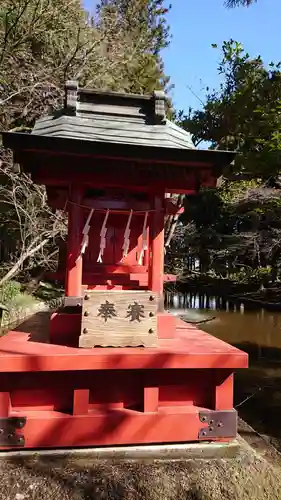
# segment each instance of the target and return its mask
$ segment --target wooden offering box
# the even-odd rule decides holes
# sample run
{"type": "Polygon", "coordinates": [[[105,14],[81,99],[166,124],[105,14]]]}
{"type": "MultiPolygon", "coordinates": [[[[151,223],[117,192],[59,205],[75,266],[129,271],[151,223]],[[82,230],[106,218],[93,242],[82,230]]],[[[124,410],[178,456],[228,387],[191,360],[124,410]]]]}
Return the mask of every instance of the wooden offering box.
{"type": "Polygon", "coordinates": [[[156,296],[149,291],[112,291],[89,291],[85,294],[82,311],[82,333],[79,340],[79,347],[89,348],[97,346],[110,347],[157,347],[157,320],[158,300],[156,296]]]}

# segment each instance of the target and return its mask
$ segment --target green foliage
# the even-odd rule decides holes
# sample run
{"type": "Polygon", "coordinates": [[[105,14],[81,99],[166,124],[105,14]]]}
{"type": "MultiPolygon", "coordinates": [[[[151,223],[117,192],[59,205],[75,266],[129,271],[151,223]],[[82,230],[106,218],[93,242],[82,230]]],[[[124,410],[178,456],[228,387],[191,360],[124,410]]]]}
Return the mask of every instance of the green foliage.
{"type": "Polygon", "coordinates": [[[15,299],[21,292],[21,284],[15,281],[8,281],[2,285],[0,289],[0,300],[3,304],[7,304],[11,301],[15,299]]]}
{"type": "Polygon", "coordinates": [[[230,279],[234,281],[262,283],[277,280],[281,270],[281,194],[279,190],[261,187],[259,181],[230,182],[226,180],[220,189],[203,189],[195,196],[187,196],[185,202],[185,212],[181,219],[183,226],[179,227],[171,249],[171,254],[181,258],[182,270],[190,269],[190,262],[197,262],[199,272],[230,279]]]}
{"type": "Polygon", "coordinates": [[[222,78],[219,90],[207,91],[206,102],[202,110],[192,111],[186,116],[180,115],[179,119],[183,128],[187,129],[193,134],[195,145],[205,140],[211,144],[211,148],[219,149],[236,150],[238,154],[235,163],[235,170],[240,173],[244,171],[256,176],[266,178],[279,172],[281,163],[281,80],[280,63],[271,63],[267,69],[260,56],[252,58],[244,50],[240,43],[231,40],[222,44],[222,56],[218,71],[222,78]]]}
{"type": "Polygon", "coordinates": [[[79,79],[80,85],[103,90],[119,90],[129,92],[149,92],[157,87],[163,88],[169,82],[163,71],[160,52],[169,42],[169,30],[165,17],[168,10],[163,5],[163,1],[149,0],[115,0],[103,1],[98,8],[95,16],[90,17],[81,6],[80,0],[22,0],[15,2],[11,0],[1,0],[0,9],[0,130],[31,127],[36,118],[59,107],[62,103],[63,87],[67,79],[79,79]]]}
{"type": "Polygon", "coordinates": [[[240,269],[235,272],[233,272],[228,275],[228,279],[236,283],[243,283],[247,284],[250,283],[254,283],[259,286],[264,284],[271,279],[272,269],[269,265],[265,267],[263,267],[256,269],[251,268],[253,267],[244,267],[240,269]]]}
{"type": "Polygon", "coordinates": [[[110,64],[107,72],[108,88],[112,90],[119,90],[136,93],[149,93],[156,89],[164,89],[170,80],[164,73],[161,52],[169,43],[170,36],[166,18],[169,8],[164,8],[164,0],[104,0],[97,6],[97,26],[101,33],[104,42],[108,61],[116,61],[116,54],[121,53],[118,69],[115,65],[115,70],[111,75],[110,64]],[[116,78],[116,71],[120,73],[119,78],[116,78]]]}
{"type": "Polygon", "coordinates": [[[231,181],[226,178],[225,177],[223,186],[219,189],[219,193],[222,200],[226,203],[230,203],[235,200],[239,199],[249,191],[249,190],[257,188],[261,186],[261,179],[237,180],[231,181]]]}
{"type": "MultiPolygon", "coordinates": [[[[80,86],[96,89],[138,93],[149,93],[156,89],[166,89],[169,81],[164,72],[161,50],[169,44],[169,28],[165,17],[169,9],[165,7],[163,0],[104,0],[97,8],[95,15],[91,16],[82,8],[80,0],[0,0],[0,130],[30,131],[36,119],[61,107],[64,93],[65,80],[78,80],[80,86]]],[[[9,253],[8,260],[0,269],[0,280],[7,279],[24,270],[42,266],[46,267],[55,264],[55,238],[59,233],[64,238],[66,226],[57,223],[57,214],[53,214],[48,207],[45,191],[32,183],[30,179],[20,173],[16,176],[11,167],[12,163],[11,155],[0,146],[0,240],[7,242],[5,253],[9,253]]]]}
{"type": "MultiPolygon", "coordinates": [[[[223,43],[221,60],[218,67],[221,83],[219,89],[211,91],[207,88],[206,101],[200,110],[189,110],[188,116],[181,112],[177,117],[180,125],[191,132],[196,145],[205,142],[209,143],[211,149],[237,150],[237,156],[231,172],[225,172],[222,186],[216,191],[201,191],[197,196],[186,198],[186,215],[182,218],[187,228],[181,241],[181,251],[185,248],[187,253],[200,262],[200,272],[207,272],[243,282],[252,281],[259,283],[277,279],[281,269],[281,193],[278,177],[281,169],[281,63],[272,63],[266,68],[260,56],[251,58],[240,43],[232,40],[223,43]]],[[[217,44],[212,44],[213,48],[217,50],[217,44]]],[[[247,2],[228,2],[234,4],[247,2]]]]}

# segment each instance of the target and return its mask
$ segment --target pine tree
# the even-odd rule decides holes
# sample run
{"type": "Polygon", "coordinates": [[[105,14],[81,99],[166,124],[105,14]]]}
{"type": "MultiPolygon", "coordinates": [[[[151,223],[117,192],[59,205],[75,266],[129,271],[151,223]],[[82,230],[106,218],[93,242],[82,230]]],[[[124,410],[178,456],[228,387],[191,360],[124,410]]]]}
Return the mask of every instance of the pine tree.
{"type": "Polygon", "coordinates": [[[114,72],[107,71],[107,88],[115,90],[121,90],[129,92],[148,93],[156,89],[166,88],[169,80],[164,73],[161,51],[169,45],[169,28],[166,18],[169,9],[164,7],[164,0],[103,0],[97,9],[98,25],[103,38],[106,56],[109,61],[116,60],[116,66],[108,65],[113,68],[114,72]]]}

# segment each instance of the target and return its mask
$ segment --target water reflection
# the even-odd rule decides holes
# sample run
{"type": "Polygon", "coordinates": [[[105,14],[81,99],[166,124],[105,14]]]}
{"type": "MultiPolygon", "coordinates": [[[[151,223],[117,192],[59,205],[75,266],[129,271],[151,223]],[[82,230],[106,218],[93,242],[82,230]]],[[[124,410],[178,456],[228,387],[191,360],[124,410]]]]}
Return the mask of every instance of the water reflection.
{"type": "Polygon", "coordinates": [[[208,318],[208,316],[216,316],[215,320],[200,325],[200,328],[222,340],[245,349],[249,352],[252,350],[259,358],[264,357],[274,359],[276,358],[281,359],[281,313],[266,311],[262,309],[256,310],[248,309],[242,304],[236,304],[221,297],[214,297],[206,295],[192,294],[171,294],[166,296],[166,307],[175,314],[181,315],[185,315],[187,320],[196,321],[208,318]]]}

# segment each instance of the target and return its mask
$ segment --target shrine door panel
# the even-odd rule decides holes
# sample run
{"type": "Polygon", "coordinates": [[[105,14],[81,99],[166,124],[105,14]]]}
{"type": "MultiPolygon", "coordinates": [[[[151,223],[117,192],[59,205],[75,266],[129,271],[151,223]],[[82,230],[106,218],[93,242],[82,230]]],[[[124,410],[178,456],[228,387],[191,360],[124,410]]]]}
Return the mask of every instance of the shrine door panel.
{"type": "MultiPolygon", "coordinates": [[[[103,255],[102,262],[105,265],[123,264],[132,265],[137,265],[139,252],[141,248],[141,237],[143,226],[143,216],[133,216],[131,221],[129,241],[129,249],[127,257],[123,257],[123,248],[125,231],[128,219],[128,215],[118,214],[109,214],[106,226],[107,227],[106,238],[106,244],[103,255]]],[[[100,249],[100,234],[105,215],[104,213],[94,213],[91,222],[91,227],[89,233],[89,244],[86,250],[84,258],[84,268],[86,272],[90,272],[93,266],[97,266],[100,249]]]]}

